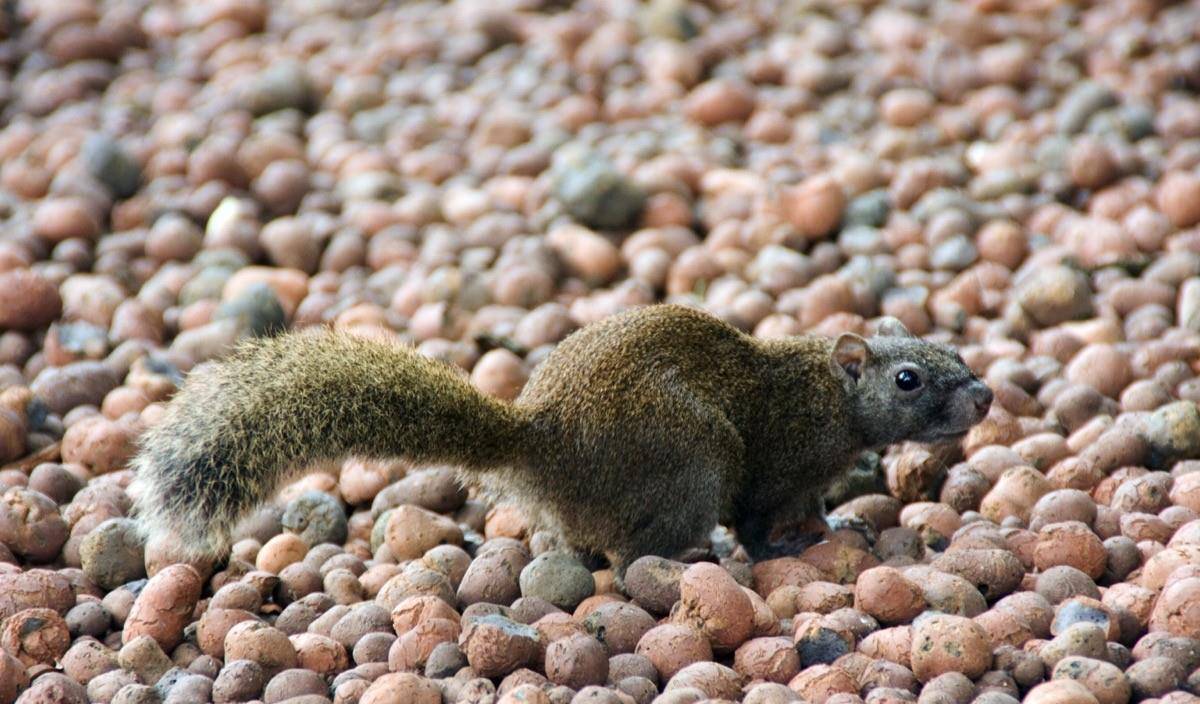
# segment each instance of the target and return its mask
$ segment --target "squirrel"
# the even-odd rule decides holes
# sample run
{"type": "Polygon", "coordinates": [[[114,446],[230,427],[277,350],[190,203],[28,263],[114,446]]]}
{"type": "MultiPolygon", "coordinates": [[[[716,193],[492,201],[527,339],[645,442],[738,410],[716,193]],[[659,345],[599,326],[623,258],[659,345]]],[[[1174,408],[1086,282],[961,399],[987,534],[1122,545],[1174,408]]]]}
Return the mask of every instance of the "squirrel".
{"type": "Polygon", "coordinates": [[[219,559],[230,550],[232,527],[307,465],[354,455],[455,465],[464,481],[515,500],[535,525],[553,531],[577,554],[607,558],[619,580],[630,562],[644,554],[670,557],[698,544],[720,523],[733,527],[752,560],[769,558],[778,547],[768,539],[778,521],[825,515],[822,496],[828,486],[850,469],[860,452],[903,441],[939,442],[960,439],[988,413],[993,394],[951,347],[913,337],[896,318],[881,318],[874,338],[845,333],[835,339],[812,335],[766,340],[755,338],[702,311],[675,304],[657,304],[618,313],[575,331],[553,348],[512,403],[486,396],[450,365],[401,346],[329,329],[293,331],[242,343],[224,359],[194,368],[158,423],[143,434],[133,465],[138,484],[137,517],[148,539],[171,537],[192,558],[219,559]]]}

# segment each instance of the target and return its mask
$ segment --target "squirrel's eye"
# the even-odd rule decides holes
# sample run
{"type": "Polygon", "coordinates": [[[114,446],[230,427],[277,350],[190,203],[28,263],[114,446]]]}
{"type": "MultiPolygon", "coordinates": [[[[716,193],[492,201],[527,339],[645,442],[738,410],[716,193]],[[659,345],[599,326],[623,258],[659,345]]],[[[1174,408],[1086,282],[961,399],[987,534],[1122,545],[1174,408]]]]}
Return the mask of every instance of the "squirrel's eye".
{"type": "Polygon", "coordinates": [[[896,378],[896,383],[899,388],[904,391],[913,391],[921,386],[921,380],[915,372],[906,369],[897,373],[896,378]]]}

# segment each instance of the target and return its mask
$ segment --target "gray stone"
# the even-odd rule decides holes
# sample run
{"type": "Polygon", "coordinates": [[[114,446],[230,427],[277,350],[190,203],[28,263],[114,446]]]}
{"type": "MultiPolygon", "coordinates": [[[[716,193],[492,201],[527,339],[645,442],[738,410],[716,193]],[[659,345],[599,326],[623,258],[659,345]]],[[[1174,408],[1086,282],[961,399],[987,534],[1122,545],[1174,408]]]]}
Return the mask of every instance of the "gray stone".
{"type": "Polygon", "coordinates": [[[534,558],[521,572],[519,580],[522,595],[528,597],[539,597],[565,611],[571,612],[585,599],[594,593],[595,585],[591,572],[572,556],[564,552],[551,551],[534,558]]]}
{"type": "Polygon", "coordinates": [[[621,229],[634,225],[645,204],[646,196],[639,187],[627,179],[599,154],[588,152],[567,157],[556,166],[557,178],[554,191],[557,198],[572,217],[584,225],[597,229],[621,229]]]}
{"type": "Polygon", "coordinates": [[[106,134],[92,134],[85,140],[81,150],[81,155],[84,164],[89,173],[108,188],[117,198],[127,198],[137,192],[142,178],[141,165],[115,140],[106,134]]]}
{"type": "Polygon", "coordinates": [[[1176,461],[1200,458],[1200,412],[1194,402],[1185,400],[1172,403],[1158,408],[1146,418],[1143,430],[1144,436],[1150,446],[1150,459],[1148,463],[1152,468],[1167,468],[1176,461]]]}
{"type": "Polygon", "coordinates": [[[282,519],[283,528],[300,536],[310,545],[318,545],[324,543],[343,544],[347,537],[348,529],[346,513],[340,502],[329,495],[319,491],[308,491],[289,503],[285,509],[282,519]]]}
{"type": "Polygon", "coordinates": [[[83,570],[87,577],[106,590],[112,590],[126,583],[146,576],[144,561],[144,547],[134,522],[126,518],[114,518],[105,521],[86,535],[80,546],[80,555],[83,570]]]}
{"type": "Polygon", "coordinates": [[[213,320],[236,320],[245,334],[256,337],[272,335],[285,329],[286,325],[286,316],[278,297],[266,283],[257,283],[249,286],[238,296],[221,304],[213,313],[213,320]]]}

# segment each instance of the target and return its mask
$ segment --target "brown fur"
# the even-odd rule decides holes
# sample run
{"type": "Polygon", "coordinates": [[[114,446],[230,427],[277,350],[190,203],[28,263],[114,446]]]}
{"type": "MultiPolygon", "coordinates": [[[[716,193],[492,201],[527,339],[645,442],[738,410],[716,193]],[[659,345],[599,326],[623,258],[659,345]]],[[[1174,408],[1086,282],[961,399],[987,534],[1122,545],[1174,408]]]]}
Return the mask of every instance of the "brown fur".
{"type": "Polygon", "coordinates": [[[307,464],[351,455],[404,457],[420,462],[457,464],[469,479],[516,500],[579,551],[606,554],[619,570],[644,554],[671,555],[701,540],[720,520],[734,526],[756,558],[769,554],[765,535],[776,522],[819,512],[822,492],[851,465],[861,450],[907,439],[959,437],[984,414],[992,396],[950,349],[915,339],[889,321],[889,335],[865,341],[855,336],[760,341],[690,307],[659,305],[620,314],[583,329],[564,340],[538,368],[514,404],[486,398],[451,368],[406,349],[329,331],[293,333],[245,344],[227,359],[196,371],[167,409],[166,418],[146,434],[134,466],[143,489],[138,512],[150,536],[174,535],[196,555],[217,556],[228,550],[231,527],[307,464]],[[902,366],[919,369],[927,388],[912,398],[895,390],[895,370],[902,366]]]}

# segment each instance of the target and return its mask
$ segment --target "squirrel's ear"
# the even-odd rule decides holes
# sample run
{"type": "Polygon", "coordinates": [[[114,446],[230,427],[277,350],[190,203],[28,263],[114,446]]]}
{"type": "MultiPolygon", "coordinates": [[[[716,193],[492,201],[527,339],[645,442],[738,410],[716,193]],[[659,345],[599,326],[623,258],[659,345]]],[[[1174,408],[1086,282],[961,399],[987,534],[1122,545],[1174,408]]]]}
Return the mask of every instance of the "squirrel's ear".
{"type": "Polygon", "coordinates": [[[867,342],[861,336],[851,333],[843,333],[835,341],[830,363],[835,374],[845,374],[856,382],[859,378],[863,367],[869,358],[870,352],[867,342]]]}
{"type": "Polygon", "coordinates": [[[891,337],[912,337],[910,332],[899,319],[892,316],[885,316],[879,320],[876,333],[878,336],[891,337]]]}

